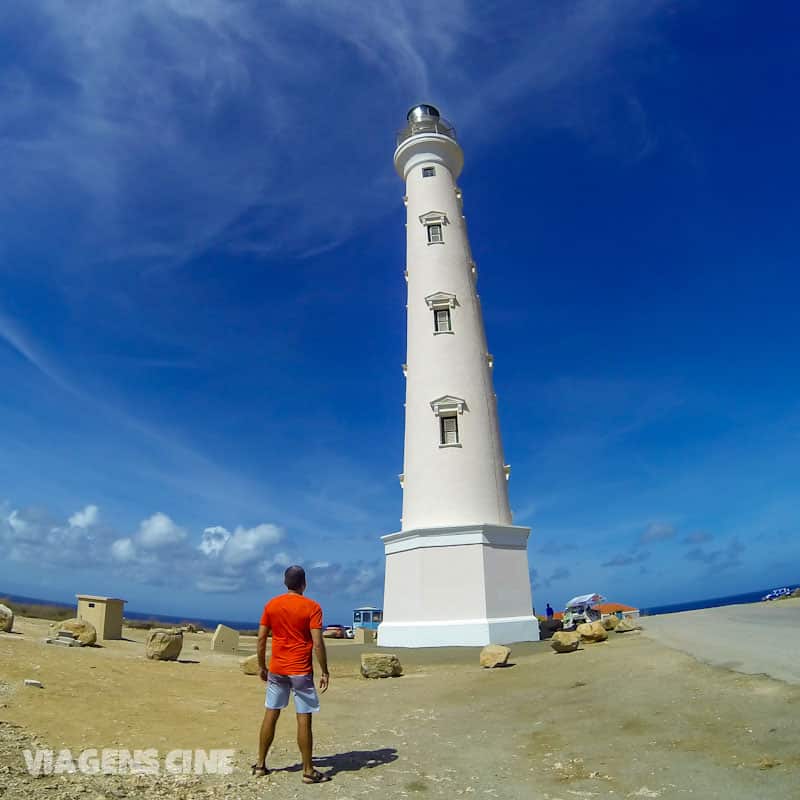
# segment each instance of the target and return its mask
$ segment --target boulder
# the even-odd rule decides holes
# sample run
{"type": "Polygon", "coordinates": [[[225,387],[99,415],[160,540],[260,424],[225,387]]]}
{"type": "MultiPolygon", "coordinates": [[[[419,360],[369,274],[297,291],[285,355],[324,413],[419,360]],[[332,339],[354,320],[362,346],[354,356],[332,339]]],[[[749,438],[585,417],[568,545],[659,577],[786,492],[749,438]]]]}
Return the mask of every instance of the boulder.
{"type": "Polygon", "coordinates": [[[403,671],[399,660],[395,655],[386,653],[365,653],[361,655],[361,674],[366,678],[379,678],[394,677],[402,675],[403,671]]]}
{"type": "Polygon", "coordinates": [[[589,643],[595,643],[607,640],[608,634],[601,622],[596,621],[589,623],[584,623],[577,626],[577,632],[583,641],[589,643]]]}
{"type": "Polygon", "coordinates": [[[545,640],[551,638],[555,632],[562,630],[563,625],[561,620],[553,619],[549,620],[540,620],[539,625],[540,639],[545,640]]]}
{"type": "Polygon", "coordinates": [[[181,631],[177,629],[154,628],[149,631],[146,641],[146,658],[153,660],[177,660],[181,652],[183,644],[183,635],[181,631]]]}
{"type": "Polygon", "coordinates": [[[511,654],[511,649],[503,645],[491,644],[484,647],[480,654],[480,666],[484,668],[493,668],[505,665],[508,661],[511,654]]]}
{"type": "Polygon", "coordinates": [[[238,653],[240,635],[238,631],[222,624],[218,624],[211,641],[211,651],[233,654],[238,653]]]}
{"type": "Polygon", "coordinates": [[[78,640],[81,646],[86,646],[96,644],[97,636],[96,630],[91,623],[82,619],[74,618],[56,624],[55,626],[50,626],[57,629],[57,634],[63,631],[70,633],[74,638],[78,640]]]}
{"type": "Polygon", "coordinates": [[[0,604],[0,632],[11,632],[13,627],[14,617],[13,611],[8,607],[6,605],[0,604]]]}
{"type": "Polygon", "coordinates": [[[636,619],[625,617],[619,623],[615,630],[616,633],[622,633],[635,631],[643,629],[636,619]]]}
{"type": "Polygon", "coordinates": [[[553,635],[550,641],[551,647],[558,653],[565,653],[577,651],[581,642],[581,635],[576,631],[556,631],[553,635]]]}
{"type": "Polygon", "coordinates": [[[613,615],[602,618],[601,622],[603,626],[606,631],[610,631],[614,630],[619,625],[620,619],[614,615],[613,615]]]}
{"type": "Polygon", "coordinates": [[[240,660],[239,664],[242,671],[245,675],[258,675],[260,672],[257,653],[240,660]]]}

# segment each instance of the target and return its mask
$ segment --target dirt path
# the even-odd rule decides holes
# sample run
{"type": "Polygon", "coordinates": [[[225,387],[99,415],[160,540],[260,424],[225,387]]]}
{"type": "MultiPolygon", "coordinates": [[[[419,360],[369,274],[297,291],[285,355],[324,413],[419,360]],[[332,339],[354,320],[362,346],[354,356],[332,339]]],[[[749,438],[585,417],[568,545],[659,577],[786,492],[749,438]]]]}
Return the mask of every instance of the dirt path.
{"type": "Polygon", "coordinates": [[[134,641],[113,642],[102,648],[63,649],[42,645],[47,624],[21,619],[17,635],[0,635],[0,774],[0,797],[7,798],[187,798],[325,797],[466,797],[557,800],[640,797],[763,800],[800,798],[800,687],[704,665],[641,635],[624,634],[572,654],[555,655],[545,643],[515,646],[511,668],[488,671],[478,668],[476,649],[398,651],[407,674],[398,680],[366,681],[357,674],[361,647],[346,642],[331,645],[332,684],[315,723],[317,765],[334,773],[331,783],[311,788],[300,784],[292,713],[282,717],[269,765],[278,770],[267,780],[251,780],[244,771],[252,759],[263,700],[263,683],[238,671],[237,659],[209,653],[209,636],[187,635],[182,663],[147,662],[143,657],[142,632],[126,632],[134,641]],[[177,748],[233,748],[236,770],[231,776],[177,777],[70,776],[29,779],[21,755],[32,735],[54,748],[157,748],[162,755],[177,748]],[[21,681],[32,676],[44,682],[45,689],[24,688],[21,681]]]}

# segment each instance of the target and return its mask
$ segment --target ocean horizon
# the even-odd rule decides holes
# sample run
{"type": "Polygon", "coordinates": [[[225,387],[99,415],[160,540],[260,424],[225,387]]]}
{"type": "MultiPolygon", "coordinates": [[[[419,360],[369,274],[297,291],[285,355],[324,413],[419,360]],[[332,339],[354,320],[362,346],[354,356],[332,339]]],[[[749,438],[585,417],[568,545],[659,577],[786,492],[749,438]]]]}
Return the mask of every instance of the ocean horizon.
{"type": "MultiPolygon", "coordinates": [[[[640,608],[641,616],[651,616],[732,605],[760,602],[765,595],[776,587],[733,595],[640,608]]],[[[175,624],[184,623],[198,623],[207,628],[215,628],[217,624],[222,624],[237,630],[253,630],[258,628],[258,621],[246,621],[218,618],[214,619],[190,615],[174,615],[155,612],[141,612],[126,609],[124,618],[134,620],[153,620],[175,624]]],[[[6,598],[14,602],[56,606],[66,608],[73,608],[75,604],[33,597],[0,592],[0,599],[6,598]]],[[[790,583],[787,587],[794,588],[800,584],[790,583]]]]}

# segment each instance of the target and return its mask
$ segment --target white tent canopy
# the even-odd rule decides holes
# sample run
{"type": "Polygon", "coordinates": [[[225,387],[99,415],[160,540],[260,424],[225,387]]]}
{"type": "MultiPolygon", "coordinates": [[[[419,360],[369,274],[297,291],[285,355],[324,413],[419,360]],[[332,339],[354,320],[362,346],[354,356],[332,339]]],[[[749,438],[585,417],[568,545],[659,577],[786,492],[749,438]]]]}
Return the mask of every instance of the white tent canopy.
{"type": "Polygon", "coordinates": [[[595,593],[573,597],[567,604],[567,608],[578,606],[582,606],[601,602],[604,598],[600,594],[595,593]]]}

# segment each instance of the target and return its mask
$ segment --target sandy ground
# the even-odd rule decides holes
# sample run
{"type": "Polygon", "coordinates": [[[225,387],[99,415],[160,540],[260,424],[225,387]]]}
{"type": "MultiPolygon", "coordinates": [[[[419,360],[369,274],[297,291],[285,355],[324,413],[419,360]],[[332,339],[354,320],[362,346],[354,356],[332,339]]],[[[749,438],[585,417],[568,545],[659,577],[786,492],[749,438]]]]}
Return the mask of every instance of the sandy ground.
{"type": "Polygon", "coordinates": [[[730,606],[654,617],[647,620],[646,633],[662,643],[683,651],[706,663],[748,674],[763,674],[789,683],[800,684],[800,598],[765,603],[730,606]]]}
{"type": "MultiPolygon", "coordinates": [[[[317,765],[333,774],[331,783],[303,787],[298,770],[293,714],[284,713],[268,764],[276,771],[267,779],[251,779],[245,770],[252,761],[265,688],[258,678],[241,674],[236,657],[210,653],[210,635],[187,634],[181,662],[148,662],[144,657],[144,632],[125,630],[129,641],[107,642],[104,647],[65,649],[43,645],[47,622],[18,619],[15,634],[0,634],[0,798],[89,798],[275,798],[450,797],[573,800],[577,798],[701,798],[705,800],[789,800],[800,796],[800,687],[762,676],[746,675],[705,664],[644,634],[613,634],[607,643],[589,645],[576,653],[556,655],[545,642],[513,646],[513,666],[492,671],[478,668],[478,649],[399,650],[406,674],[400,678],[369,682],[357,673],[362,647],[349,642],[331,643],[332,684],[315,721],[317,765]],[[33,779],[27,775],[21,752],[35,741],[52,748],[157,748],[162,755],[175,748],[233,748],[236,752],[236,770],[231,776],[56,776],[33,779]],[[24,678],[39,678],[45,689],[23,687],[24,678]]],[[[776,639],[796,642],[796,634],[780,626],[772,631],[776,639]]],[[[253,652],[253,639],[242,650],[253,652]]]]}

